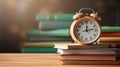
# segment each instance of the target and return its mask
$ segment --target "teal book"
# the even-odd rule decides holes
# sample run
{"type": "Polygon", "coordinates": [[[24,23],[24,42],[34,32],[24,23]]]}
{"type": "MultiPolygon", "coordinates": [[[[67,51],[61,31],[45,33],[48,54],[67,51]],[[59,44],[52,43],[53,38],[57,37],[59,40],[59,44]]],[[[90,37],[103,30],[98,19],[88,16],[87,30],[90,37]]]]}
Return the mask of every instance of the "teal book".
{"type": "Polygon", "coordinates": [[[46,36],[59,37],[69,37],[70,36],[69,31],[69,29],[63,29],[49,30],[43,30],[35,29],[31,29],[26,31],[26,35],[29,37],[34,36],[46,36]]]}
{"type": "Polygon", "coordinates": [[[73,20],[73,16],[74,14],[69,13],[67,14],[37,14],[36,17],[36,21],[52,21],[50,20],[55,21],[72,21],[73,20]]]}
{"type": "Polygon", "coordinates": [[[26,48],[28,47],[23,47],[21,50],[22,53],[57,53],[57,48],[33,48],[35,47],[31,48],[33,47],[29,48],[30,47],[26,48]]]}
{"type": "MultiPolygon", "coordinates": [[[[69,28],[64,28],[66,29],[60,29],[46,30],[32,29],[26,31],[26,35],[29,36],[46,36],[59,37],[70,37],[69,28]]],[[[101,30],[102,28],[102,32],[120,32],[120,27],[102,27],[101,30]]]]}
{"type": "Polygon", "coordinates": [[[109,26],[107,27],[102,27],[102,32],[120,32],[120,27],[116,26],[118,27],[115,27],[111,26],[113,27],[109,26]]]}
{"type": "Polygon", "coordinates": [[[73,21],[40,21],[38,24],[38,28],[41,30],[48,30],[57,29],[66,28],[70,28],[70,24],[71,25],[73,21]]]}

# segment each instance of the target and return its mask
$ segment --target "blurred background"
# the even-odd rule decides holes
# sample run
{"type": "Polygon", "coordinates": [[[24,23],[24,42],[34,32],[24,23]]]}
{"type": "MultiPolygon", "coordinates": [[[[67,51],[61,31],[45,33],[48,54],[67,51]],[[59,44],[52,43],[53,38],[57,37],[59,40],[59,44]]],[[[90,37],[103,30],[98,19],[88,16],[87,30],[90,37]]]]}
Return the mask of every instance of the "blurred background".
{"type": "Polygon", "coordinates": [[[21,44],[22,42],[26,40],[26,37],[24,32],[28,29],[33,28],[31,29],[38,28],[37,20],[36,22],[35,17],[38,12],[39,13],[48,13],[46,14],[55,13],[74,13],[80,9],[80,8],[84,7],[88,7],[93,9],[98,12],[98,14],[102,17],[102,21],[101,22],[102,26],[120,26],[120,0],[0,0],[0,52],[20,52],[21,44]]]}

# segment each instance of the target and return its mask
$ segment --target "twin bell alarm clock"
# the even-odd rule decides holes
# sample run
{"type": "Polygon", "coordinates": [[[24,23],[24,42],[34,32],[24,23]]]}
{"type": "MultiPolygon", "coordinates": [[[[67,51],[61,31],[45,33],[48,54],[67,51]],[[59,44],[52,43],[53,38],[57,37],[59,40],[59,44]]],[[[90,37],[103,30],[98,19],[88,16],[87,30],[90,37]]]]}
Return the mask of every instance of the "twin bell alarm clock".
{"type": "Polygon", "coordinates": [[[81,45],[89,45],[96,42],[99,38],[101,33],[101,27],[99,23],[100,19],[101,20],[100,16],[97,15],[97,14],[93,9],[89,8],[81,8],[78,13],[76,13],[73,17],[74,20],[70,27],[70,34],[73,40],[77,43],[81,45]]]}

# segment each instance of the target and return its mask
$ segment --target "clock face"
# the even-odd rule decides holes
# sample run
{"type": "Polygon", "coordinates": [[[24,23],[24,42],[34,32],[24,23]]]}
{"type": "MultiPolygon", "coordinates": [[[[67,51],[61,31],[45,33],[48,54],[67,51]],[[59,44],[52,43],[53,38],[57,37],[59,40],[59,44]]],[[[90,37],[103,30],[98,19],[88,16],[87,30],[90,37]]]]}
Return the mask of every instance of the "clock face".
{"type": "Polygon", "coordinates": [[[89,20],[85,19],[87,20],[82,20],[77,23],[75,27],[75,30],[74,31],[75,35],[80,42],[85,42],[89,43],[94,41],[98,39],[99,36],[101,31],[100,32],[100,27],[98,23],[96,23],[96,21],[88,19],[89,20]]]}

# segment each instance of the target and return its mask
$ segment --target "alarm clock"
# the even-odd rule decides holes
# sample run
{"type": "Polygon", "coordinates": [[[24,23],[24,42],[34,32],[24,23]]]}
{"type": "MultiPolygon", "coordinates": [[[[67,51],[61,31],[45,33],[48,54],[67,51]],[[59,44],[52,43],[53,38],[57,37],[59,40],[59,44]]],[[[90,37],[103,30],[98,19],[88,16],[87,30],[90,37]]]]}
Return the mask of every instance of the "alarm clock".
{"type": "Polygon", "coordinates": [[[100,16],[97,15],[97,14],[93,9],[89,8],[81,8],[78,13],[76,13],[73,17],[74,20],[70,27],[70,34],[73,40],[77,43],[81,45],[89,45],[93,43],[97,43],[95,42],[99,39],[101,32],[101,27],[99,23],[100,19],[101,20],[100,16]]]}

